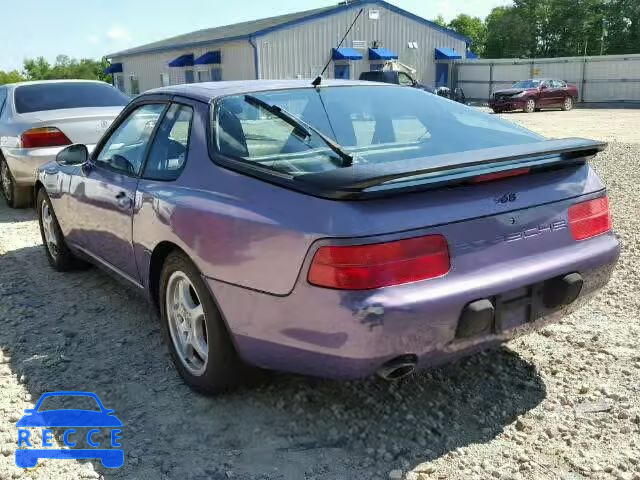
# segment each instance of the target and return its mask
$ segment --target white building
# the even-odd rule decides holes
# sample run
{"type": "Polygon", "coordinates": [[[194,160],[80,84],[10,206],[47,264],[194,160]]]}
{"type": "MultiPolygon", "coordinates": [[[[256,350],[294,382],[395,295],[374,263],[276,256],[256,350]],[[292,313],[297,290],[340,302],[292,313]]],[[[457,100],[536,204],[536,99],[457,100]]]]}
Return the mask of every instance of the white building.
{"type": "Polygon", "coordinates": [[[467,58],[469,38],[380,0],[355,0],[328,7],[198,31],[107,55],[112,65],[106,70],[114,75],[114,84],[127,93],[134,94],[164,85],[223,80],[256,79],[315,78],[331,58],[325,77],[357,79],[361,72],[380,68],[385,61],[395,59],[416,69],[418,82],[433,85],[448,85],[452,60],[467,58]],[[340,48],[336,47],[362,8],[363,11],[340,48]]]}

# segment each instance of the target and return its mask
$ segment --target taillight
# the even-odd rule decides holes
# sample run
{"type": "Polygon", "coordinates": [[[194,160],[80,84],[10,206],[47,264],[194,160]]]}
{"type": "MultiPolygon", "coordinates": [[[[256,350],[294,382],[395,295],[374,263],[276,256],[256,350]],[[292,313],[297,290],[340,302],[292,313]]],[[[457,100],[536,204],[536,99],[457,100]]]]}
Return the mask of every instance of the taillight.
{"type": "Polygon", "coordinates": [[[523,175],[530,173],[530,168],[521,168],[500,172],[498,172],[481,175],[474,177],[469,181],[472,183],[479,183],[486,182],[523,175]]]}
{"type": "Polygon", "coordinates": [[[402,284],[439,277],[447,273],[450,268],[450,261],[447,240],[441,235],[430,235],[410,239],[374,244],[346,246],[323,246],[318,249],[313,259],[308,276],[308,281],[312,284],[324,287],[347,290],[364,290],[402,284]]]}
{"type": "Polygon", "coordinates": [[[606,196],[587,201],[573,205],[569,208],[568,215],[571,233],[575,240],[584,240],[601,234],[610,231],[612,227],[612,222],[609,209],[608,198],[606,196]]]}
{"type": "Polygon", "coordinates": [[[72,142],[67,138],[65,134],[55,127],[42,127],[28,130],[21,135],[21,144],[23,148],[49,147],[69,145],[72,142]]]}

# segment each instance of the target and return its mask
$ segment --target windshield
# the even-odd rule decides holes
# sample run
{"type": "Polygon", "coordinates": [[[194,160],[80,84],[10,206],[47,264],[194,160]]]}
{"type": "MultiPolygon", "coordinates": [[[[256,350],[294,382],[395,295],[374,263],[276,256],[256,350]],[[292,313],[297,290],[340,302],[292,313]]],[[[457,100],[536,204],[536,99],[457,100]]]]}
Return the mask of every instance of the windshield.
{"type": "MultiPolygon", "coordinates": [[[[288,114],[312,127],[336,143],[353,158],[353,166],[395,161],[477,149],[538,141],[541,137],[520,127],[459,104],[416,89],[382,86],[338,86],[332,87],[281,90],[253,93],[248,97],[261,99],[265,104],[278,106],[288,114]]],[[[317,134],[301,135],[292,122],[247,100],[245,95],[224,97],[219,103],[216,112],[214,145],[221,154],[292,175],[326,171],[350,165],[317,134]]]]}
{"type": "Polygon", "coordinates": [[[14,98],[16,112],[20,114],[41,111],[76,108],[93,107],[123,106],[129,103],[130,99],[117,89],[107,84],[95,82],[55,82],[20,86],[15,89],[14,98]]]}
{"type": "Polygon", "coordinates": [[[512,85],[513,88],[537,88],[540,84],[541,82],[537,80],[524,80],[526,81],[521,81],[517,82],[512,85]]]}

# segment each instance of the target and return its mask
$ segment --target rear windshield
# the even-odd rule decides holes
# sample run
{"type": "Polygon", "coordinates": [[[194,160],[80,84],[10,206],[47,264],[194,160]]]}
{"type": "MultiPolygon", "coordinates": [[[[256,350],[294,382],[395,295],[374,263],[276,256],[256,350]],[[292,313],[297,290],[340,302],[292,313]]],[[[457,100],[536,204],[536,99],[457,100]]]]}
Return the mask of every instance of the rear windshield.
{"type": "Polygon", "coordinates": [[[68,83],[53,83],[26,85],[17,87],[14,93],[16,113],[27,113],[40,111],[89,107],[125,106],[131,99],[110,85],[90,82],[70,82],[68,83]]]}
{"type": "Polygon", "coordinates": [[[367,164],[389,162],[492,147],[537,142],[541,137],[512,123],[418,89],[384,86],[337,86],[331,87],[280,90],[225,97],[221,99],[215,111],[214,144],[223,155],[292,175],[298,175],[336,169],[348,165],[322,138],[310,129],[303,136],[304,129],[297,128],[272,109],[266,109],[246,99],[256,98],[269,105],[279,107],[292,117],[317,130],[338,144],[353,158],[353,166],[365,168],[367,164]]]}

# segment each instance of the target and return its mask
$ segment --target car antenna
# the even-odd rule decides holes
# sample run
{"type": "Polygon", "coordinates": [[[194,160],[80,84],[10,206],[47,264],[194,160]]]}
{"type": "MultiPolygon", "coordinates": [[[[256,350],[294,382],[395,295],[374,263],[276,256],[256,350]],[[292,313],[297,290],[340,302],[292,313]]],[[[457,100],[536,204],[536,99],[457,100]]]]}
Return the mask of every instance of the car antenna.
{"type": "MultiPolygon", "coordinates": [[[[337,47],[338,50],[354,26],[356,22],[365,9],[361,8],[342,38],[337,47]]],[[[322,76],[325,72],[329,66],[332,60],[332,56],[330,56],[329,59],[321,72],[312,82],[312,86],[319,87],[322,81],[322,76]]]]}

